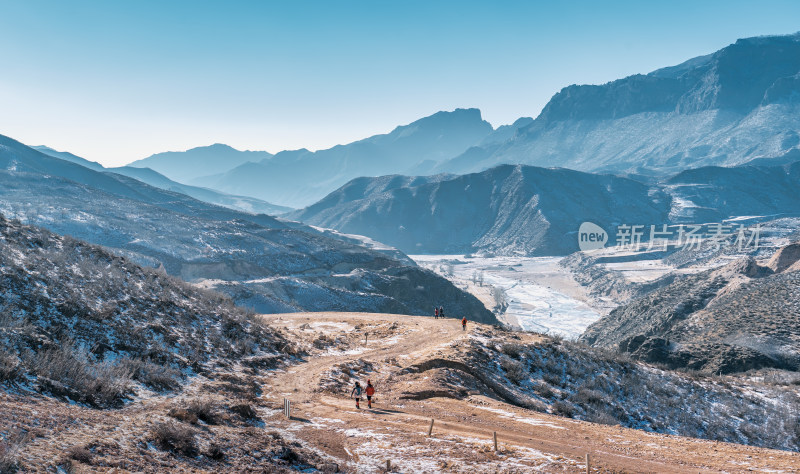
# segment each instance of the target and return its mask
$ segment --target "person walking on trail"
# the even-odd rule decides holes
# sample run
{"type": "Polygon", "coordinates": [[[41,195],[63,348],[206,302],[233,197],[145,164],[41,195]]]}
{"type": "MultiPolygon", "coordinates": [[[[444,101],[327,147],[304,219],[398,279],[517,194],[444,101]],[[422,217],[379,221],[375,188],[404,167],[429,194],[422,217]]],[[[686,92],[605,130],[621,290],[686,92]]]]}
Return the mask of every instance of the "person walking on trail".
{"type": "Polygon", "coordinates": [[[440,306],[439,309],[439,316],[440,318],[444,318],[444,310],[442,306],[440,306]]]}
{"type": "Polygon", "coordinates": [[[368,400],[368,408],[372,409],[371,404],[371,400],[375,393],[375,389],[373,385],[371,384],[371,380],[368,379],[367,386],[365,391],[367,400],[368,400]]]}
{"type": "Polygon", "coordinates": [[[362,387],[361,387],[359,382],[357,380],[353,389],[351,392],[351,397],[355,398],[356,408],[360,410],[360,399],[362,391],[362,387]]]}
{"type": "Polygon", "coordinates": [[[462,331],[464,331],[466,330],[467,318],[465,317],[463,317],[461,321],[462,325],[462,331]]]}
{"type": "Polygon", "coordinates": [[[438,307],[434,307],[434,318],[437,319],[438,319],[439,314],[439,310],[438,307]]]}

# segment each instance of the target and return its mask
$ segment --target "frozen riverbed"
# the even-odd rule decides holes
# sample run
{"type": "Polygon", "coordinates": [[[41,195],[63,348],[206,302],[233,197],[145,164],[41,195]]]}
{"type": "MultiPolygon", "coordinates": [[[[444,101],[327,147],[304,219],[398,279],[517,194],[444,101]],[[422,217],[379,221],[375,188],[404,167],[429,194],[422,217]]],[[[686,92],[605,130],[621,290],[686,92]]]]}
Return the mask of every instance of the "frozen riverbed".
{"type": "Polygon", "coordinates": [[[525,330],[561,335],[568,338],[576,338],[593,322],[600,318],[603,308],[591,308],[581,286],[574,282],[567,271],[558,266],[561,257],[538,257],[532,258],[518,257],[468,258],[460,255],[416,255],[411,256],[419,265],[439,273],[482,300],[489,309],[493,308],[497,302],[492,287],[503,290],[507,308],[499,318],[508,324],[525,330]]]}

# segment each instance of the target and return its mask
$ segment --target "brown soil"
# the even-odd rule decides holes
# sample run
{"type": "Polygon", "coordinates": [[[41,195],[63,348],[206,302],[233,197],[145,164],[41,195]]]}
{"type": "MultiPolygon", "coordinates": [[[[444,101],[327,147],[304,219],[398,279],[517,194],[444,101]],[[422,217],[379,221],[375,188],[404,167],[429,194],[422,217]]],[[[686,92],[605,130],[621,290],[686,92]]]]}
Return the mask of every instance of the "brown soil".
{"type": "MultiPolygon", "coordinates": [[[[651,433],[613,426],[593,424],[527,410],[505,403],[497,387],[486,386],[473,368],[458,364],[471,331],[462,332],[458,320],[379,314],[335,313],[301,313],[263,316],[272,326],[282,328],[308,350],[304,360],[286,369],[256,374],[243,368],[207,379],[198,377],[179,395],[147,395],[119,410],[97,410],[25,393],[0,391],[0,434],[27,431],[27,437],[16,456],[24,472],[54,472],[58,467],[71,472],[290,472],[304,462],[325,472],[385,472],[387,459],[393,472],[586,472],[585,455],[590,454],[592,472],[798,472],[800,454],[651,433]],[[188,455],[158,447],[151,433],[159,423],[172,423],[193,430],[197,452],[188,455]],[[365,384],[369,377],[377,387],[374,408],[357,410],[349,394],[354,378],[365,384]],[[185,412],[193,400],[206,400],[217,416],[213,423],[191,422],[185,412]],[[286,419],[281,411],[284,397],[292,401],[292,419],[286,419]],[[240,405],[250,404],[259,419],[244,419],[240,405]],[[500,451],[493,451],[492,434],[496,432],[500,451]],[[215,448],[224,454],[221,460],[212,459],[215,448]],[[431,418],[435,420],[431,437],[427,436],[431,418]]],[[[521,333],[519,342],[534,344],[543,336],[521,333]]]]}
{"type": "MultiPolygon", "coordinates": [[[[408,373],[402,369],[413,366],[422,367],[431,359],[448,360],[465,336],[457,320],[377,314],[335,313],[303,313],[266,317],[271,325],[282,326],[299,337],[312,341],[320,332],[336,333],[358,343],[349,345],[350,350],[312,356],[307,361],[268,381],[267,397],[293,399],[293,420],[281,423],[296,426],[305,441],[336,457],[346,448],[357,468],[377,467],[385,459],[414,471],[415,460],[438,463],[440,470],[492,472],[505,461],[510,472],[541,468],[546,470],[585,471],[585,454],[590,453],[592,470],[600,472],[740,472],[768,470],[794,472],[800,465],[800,454],[661,434],[578,421],[515,407],[505,403],[478,381],[461,394],[450,372],[437,363],[434,369],[408,373]],[[320,381],[329,378],[333,366],[362,367],[365,361],[372,364],[372,370],[357,374],[363,385],[368,377],[376,384],[378,400],[373,409],[356,410],[352,399],[348,398],[351,386],[332,386],[342,391],[320,390],[320,381]],[[497,433],[500,453],[493,453],[490,442],[493,432],[497,433]],[[435,419],[432,439],[426,436],[431,418],[435,419]],[[365,452],[366,464],[357,459],[359,451],[365,452]]],[[[521,343],[534,343],[541,339],[539,335],[521,334],[521,343]]]]}

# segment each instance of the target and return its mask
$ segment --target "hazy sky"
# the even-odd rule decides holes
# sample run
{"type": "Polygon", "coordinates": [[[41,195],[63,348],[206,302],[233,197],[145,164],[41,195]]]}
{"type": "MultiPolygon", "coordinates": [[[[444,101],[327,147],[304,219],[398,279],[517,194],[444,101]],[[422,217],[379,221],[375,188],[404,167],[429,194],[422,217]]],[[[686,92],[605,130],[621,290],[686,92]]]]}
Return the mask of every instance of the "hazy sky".
{"type": "Polygon", "coordinates": [[[531,1],[509,2],[382,1],[364,2],[332,1],[75,1],[0,0],[0,133],[32,145],[44,144],[109,165],[118,165],[162,151],[185,149],[220,142],[242,149],[276,151],[303,147],[319,149],[381,133],[437,111],[477,106],[494,126],[509,123],[521,116],[536,116],[552,95],[568,84],[602,83],[636,73],[643,73],[715,51],[742,37],[800,31],[800,1],[531,1]]]}

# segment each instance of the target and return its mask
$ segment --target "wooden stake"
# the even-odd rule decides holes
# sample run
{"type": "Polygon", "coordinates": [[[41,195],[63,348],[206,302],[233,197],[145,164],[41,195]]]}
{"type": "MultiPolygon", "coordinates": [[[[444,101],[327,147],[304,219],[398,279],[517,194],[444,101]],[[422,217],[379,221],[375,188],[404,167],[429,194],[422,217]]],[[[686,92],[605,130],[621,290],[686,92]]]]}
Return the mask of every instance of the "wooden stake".
{"type": "Polygon", "coordinates": [[[498,450],[497,435],[496,431],[494,432],[493,432],[494,450],[496,453],[498,450]]]}
{"type": "Polygon", "coordinates": [[[387,472],[391,472],[391,462],[390,460],[386,460],[386,470],[387,472]]]}
{"type": "Polygon", "coordinates": [[[429,438],[431,436],[434,423],[434,419],[432,418],[430,422],[430,424],[428,434],[429,438]]]}
{"type": "Polygon", "coordinates": [[[284,414],[287,419],[291,419],[290,412],[290,400],[286,398],[284,398],[284,414]]]}
{"type": "Polygon", "coordinates": [[[586,456],[586,473],[589,474],[591,469],[590,466],[590,455],[587,451],[586,456]]]}

